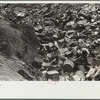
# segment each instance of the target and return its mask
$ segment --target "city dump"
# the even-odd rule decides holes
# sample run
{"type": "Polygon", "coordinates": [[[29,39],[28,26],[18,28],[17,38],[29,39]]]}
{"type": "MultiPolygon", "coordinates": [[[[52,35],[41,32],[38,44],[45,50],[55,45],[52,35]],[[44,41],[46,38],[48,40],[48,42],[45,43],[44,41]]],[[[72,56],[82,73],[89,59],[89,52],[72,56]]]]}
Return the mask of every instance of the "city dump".
{"type": "MultiPolygon", "coordinates": [[[[12,80],[16,80],[17,76],[19,76],[17,80],[34,81],[89,81],[99,81],[100,79],[100,5],[98,4],[58,4],[54,3],[56,4],[18,4],[20,5],[14,4],[1,4],[0,6],[1,10],[0,17],[0,55],[1,57],[6,59],[5,64],[7,60],[6,69],[8,64],[8,69],[15,72],[16,74],[16,78],[14,79],[13,72],[12,75],[13,77],[10,79],[10,77],[3,80],[12,80]],[[10,62],[13,62],[13,66],[11,66],[10,62]]],[[[1,68],[3,66],[1,62],[0,63],[1,68]]],[[[1,81],[4,78],[0,78],[1,81]]],[[[4,76],[1,73],[0,74],[0,75],[4,76]]]]}

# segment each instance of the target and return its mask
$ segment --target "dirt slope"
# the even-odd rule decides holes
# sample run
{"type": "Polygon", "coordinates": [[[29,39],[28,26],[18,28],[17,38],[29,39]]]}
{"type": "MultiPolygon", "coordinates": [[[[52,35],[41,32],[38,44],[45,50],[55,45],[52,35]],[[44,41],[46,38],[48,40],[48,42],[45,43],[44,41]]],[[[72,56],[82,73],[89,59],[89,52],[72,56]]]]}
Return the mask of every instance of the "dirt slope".
{"type": "Polygon", "coordinates": [[[21,75],[17,73],[18,70],[24,67],[24,66],[21,65],[18,61],[19,60],[14,60],[8,59],[1,55],[0,56],[0,81],[24,81],[25,79],[25,78],[21,76],[21,75]]]}
{"type": "MultiPolygon", "coordinates": [[[[25,44],[25,42],[22,37],[25,35],[25,34],[18,29],[13,27],[11,24],[12,23],[3,19],[0,19],[0,80],[7,81],[12,81],[10,80],[14,81],[13,80],[17,81],[28,80],[26,79],[18,73],[18,70],[23,69],[25,69],[25,66],[22,66],[24,65],[19,62],[22,61],[23,61],[30,65],[31,65],[31,61],[32,62],[34,57],[40,58],[41,57],[37,52],[38,44],[34,42],[35,41],[37,41],[37,38],[36,37],[34,38],[34,33],[30,31],[30,32],[27,33],[30,34],[31,34],[34,41],[33,41],[28,42],[30,43],[26,42],[28,44],[25,44]],[[25,45],[27,45],[27,52],[25,52],[25,45]],[[35,43],[33,44],[32,42],[33,42],[35,43]],[[18,59],[15,59],[16,58],[18,59]],[[13,60],[14,59],[16,60],[13,60]]],[[[27,41],[29,41],[29,39],[27,36],[25,37],[27,41]]],[[[27,67],[29,67],[28,65],[27,67]]]]}

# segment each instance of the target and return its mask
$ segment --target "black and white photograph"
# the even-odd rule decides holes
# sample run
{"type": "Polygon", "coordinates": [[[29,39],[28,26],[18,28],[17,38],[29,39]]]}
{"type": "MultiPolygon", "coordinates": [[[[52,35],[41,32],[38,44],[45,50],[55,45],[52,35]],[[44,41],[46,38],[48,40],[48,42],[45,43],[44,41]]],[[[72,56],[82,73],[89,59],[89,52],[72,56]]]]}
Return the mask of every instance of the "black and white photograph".
{"type": "Polygon", "coordinates": [[[99,81],[100,79],[100,4],[98,3],[20,3],[16,4],[10,3],[0,3],[0,81],[49,81],[47,82],[54,81],[99,81]]]}

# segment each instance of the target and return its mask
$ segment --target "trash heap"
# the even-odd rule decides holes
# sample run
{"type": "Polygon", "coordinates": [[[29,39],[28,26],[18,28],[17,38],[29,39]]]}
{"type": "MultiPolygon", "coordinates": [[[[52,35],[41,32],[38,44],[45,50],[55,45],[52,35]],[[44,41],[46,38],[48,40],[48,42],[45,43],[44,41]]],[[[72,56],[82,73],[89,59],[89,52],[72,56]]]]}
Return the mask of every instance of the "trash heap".
{"type": "Polygon", "coordinates": [[[43,26],[39,21],[34,23],[34,27],[35,33],[37,36],[39,40],[40,46],[38,49],[38,53],[44,56],[43,61],[42,63],[41,61],[41,69],[42,73],[46,80],[59,81],[95,81],[100,80],[100,34],[100,6],[96,4],[87,4],[82,7],[82,9],[80,6],[80,10],[70,10],[72,9],[66,10],[66,11],[62,16],[56,15],[56,17],[50,17],[50,13],[52,16],[53,12],[52,11],[48,12],[49,13],[44,14],[43,21],[43,26]]]}

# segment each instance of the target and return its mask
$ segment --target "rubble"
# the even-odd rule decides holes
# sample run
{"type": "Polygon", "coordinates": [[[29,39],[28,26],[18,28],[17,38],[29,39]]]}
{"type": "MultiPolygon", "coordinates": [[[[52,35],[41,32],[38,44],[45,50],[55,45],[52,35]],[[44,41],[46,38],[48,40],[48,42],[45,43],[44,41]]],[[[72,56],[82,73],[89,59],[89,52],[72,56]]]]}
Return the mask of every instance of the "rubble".
{"type": "MultiPolygon", "coordinates": [[[[89,80],[90,76],[92,78],[91,80],[95,80],[95,78],[98,74],[99,76],[99,67],[98,69],[96,73],[95,74],[96,68],[94,67],[100,64],[98,59],[97,61],[96,57],[95,59],[96,55],[100,52],[96,53],[96,47],[97,48],[100,48],[98,47],[99,41],[99,27],[97,24],[97,16],[99,16],[99,15],[98,11],[97,13],[98,7],[97,5],[85,5],[80,11],[75,13],[74,10],[67,10],[69,11],[65,13],[67,14],[63,14],[62,21],[60,25],[56,31],[56,28],[54,25],[55,28],[52,28],[53,31],[49,31],[49,33],[46,28],[48,26],[50,26],[50,20],[55,23],[51,24],[53,25],[58,22],[59,23],[59,20],[53,18],[52,20],[48,18],[48,19],[45,25],[45,35],[50,38],[49,39],[48,41],[49,42],[45,44],[41,43],[44,48],[45,48],[46,52],[45,52],[47,56],[43,59],[47,60],[47,62],[44,61],[42,64],[42,69],[43,67],[45,71],[42,73],[46,73],[44,75],[48,74],[48,78],[50,74],[49,71],[52,72],[57,71],[57,74],[59,74],[57,77],[59,76],[59,78],[55,79],[50,78],[50,80],[69,81],[85,81],[89,80]],[[71,19],[70,18],[73,15],[73,13],[75,18],[73,20],[71,19]],[[69,18],[70,19],[65,19],[68,17],[69,15],[69,18]],[[51,34],[50,37],[48,36],[49,34],[50,33],[51,34]],[[93,35],[95,37],[93,37],[89,35],[93,35]],[[53,49],[50,51],[49,53],[49,49],[53,49]],[[63,74],[68,73],[65,75],[63,74]],[[55,22],[56,20],[57,22],[55,22]],[[94,78],[93,76],[94,74],[94,78]],[[57,49],[54,49],[55,48],[57,49]],[[59,53],[56,53],[57,52],[59,53]]],[[[50,29],[50,27],[47,28],[50,29]]],[[[45,17],[47,17],[46,15],[45,17]]],[[[98,51],[99,49],[97,50],[98,51]]]]}
{"type": "MultiPolygon", "coordinates": [[[[41,55],[42,55],[42,59],[40,59],[36,56],[33,57],[31,64],[30,73],[35,74],[31,76],[26,69],[21,69],[17,72],[19,73],[28,80],[34,80],[33,76],[36,75],[43,76],[35,80],[42,80],[63,81],[93,81],[100,80],[100,20],[99,22],[100,16],[100,5],[98,4],[83,4],[81,7],[80,4],[41,4],[39,8],[39,4],[35,9],[32,4],[32,11],[28,12],[31,9],[25,9],[25,8],[21,10],[17,8],[15,10],[16,17],[19,18],[20,22],[23,24],[19,23],[18,24],[25,25],[28,20],[28,24],[32,27],[33,32],[35,33],[30,35],[31,41],[32,40],[36,41],[31,36],[36,35],[39,41],[39,46],[37,50],[36,50],[40,56],[41,55]],[[29,13],[29,15],[26,14],[29,13]]],[[[1,43],[0,44],[0,48],[3,52],[4,51],[4,47],[6,47],[6,45],[5,41],[1,43]]],[[[18,62],[25,66],[25,64],[22,60],[18,62]]],[[[25,52],[29,52],[30,51],[24,50],[25,52]]],[[[26,32],[27,34],[28,36],[28,32],[26,32]]],[[[1,15],[0,18],[2,18],[1,15]]],[[[26,48],[27,50],[27,45],[26,48]]]]}

